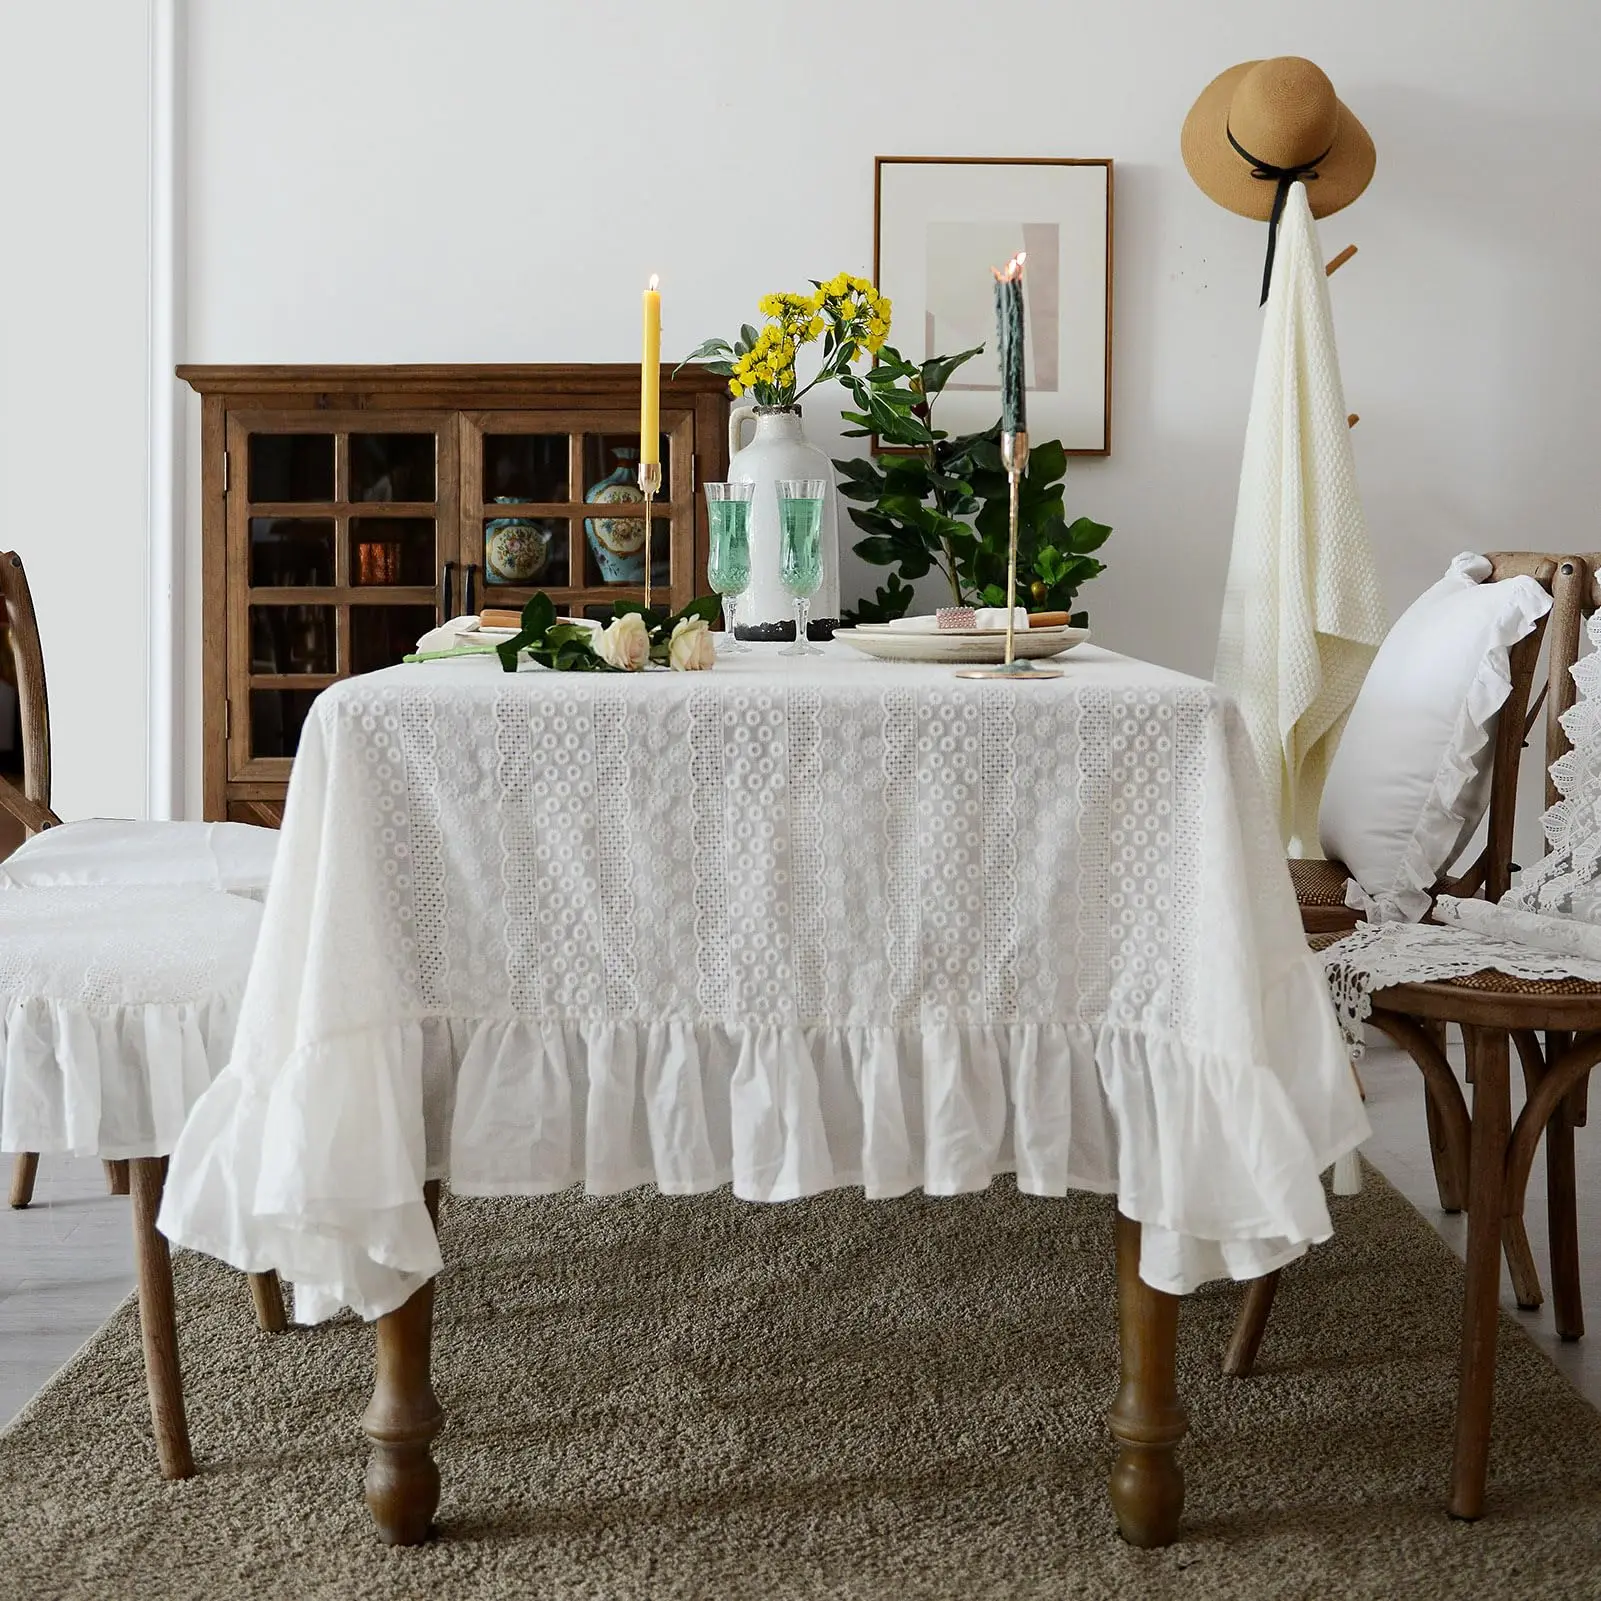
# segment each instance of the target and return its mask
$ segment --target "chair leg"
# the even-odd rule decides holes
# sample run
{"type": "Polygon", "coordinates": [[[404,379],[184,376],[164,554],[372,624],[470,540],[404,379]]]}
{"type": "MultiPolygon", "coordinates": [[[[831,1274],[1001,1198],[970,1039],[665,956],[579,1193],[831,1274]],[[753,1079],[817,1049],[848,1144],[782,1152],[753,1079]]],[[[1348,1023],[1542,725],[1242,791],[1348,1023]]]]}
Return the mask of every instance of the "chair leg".
{"type": "Polygon", "coordinates": [[[39,1157],[35,1152],[18,1152],[14,1159],[9,1197],[9,1206],[14,1209],[23,1209],[29,1206],[33,1195],[39,1157]]]}
{"type": "Polygon", "coordinates": [[[287,1329],[287,1319],[279,1280],[275,1271],[249,1274],[250,1289],[258,1328],[264,1333],[281,1334],[287,1329]]]}
{"type": "Polygon", "coordinates": [[[1444,1131],[1444,1123],[1432,1095],[1425,1089],[1425,1104],[1428,1136],[1440,1207],[1447,1214],[1457,1214],[1462,1211],[1465,1199],[1463,1177],[1456,1172],[1444,1131]]]}
{"type": "Polygon", "coordinates": [[[107,1185],[108,1194],[115,1196],[122,1196],[130,1194],[130,1163],[126,1160],[111,1160],[103,1162],[107,1185]]]}
{"type": "Polygon", "coordinates": [[[1518,1307],[1525,1311],[1536,1311],[1543,1304],[1544,1296],[1537,1267],[1534,1261],[1523,1215],[1502,1217],[1502,1238],[1503,1250],[1518,1307]]]}
{"type": "Polygon", "coordinates": [[[177,1339],[174,1292],[168,1243],[155,1226],[165,1180],[166,1158],[137,1158],[130,1163],[139,1310],[150,1405],[161,1475],[169,1480],[192,1477],[194,1466],[187,1429],[177,1339]]]}
{"type": "Polygon", "coordinates": [[[1509,1041],[1506,1033],[1475,1028],[1465,1031],[1474,1083],[1468,1199],[1468,1233],[1455,1447],[1449,1511],[1458,1518],[1473,1519],[1482,1514],[1485,1497],[1495,1373],[1503,1210],[1510,1127],[1509,1041]]]}
{"type": "Polygon", "coordinates": [[[1573,1113],[1567,1098],[1558,1105],[1546,1129],[1547,1220],[1553,1284],[1554,1318],[1559,1335],[1564,1341],[1576,1341],[1584,1335],[1584,1321],[1580,1270],[1576,1186],[1576,1168],[1573,1113]]]}
{"type": "Polygon", "coordinates": [[[1280,1272],[1276,1270],[1247,1283],[1232,1336],[1225,1354],[1222,1370],[1226,1376],[1237,1378],[1251,1377],[1279,1283],[1280,1272]]]}

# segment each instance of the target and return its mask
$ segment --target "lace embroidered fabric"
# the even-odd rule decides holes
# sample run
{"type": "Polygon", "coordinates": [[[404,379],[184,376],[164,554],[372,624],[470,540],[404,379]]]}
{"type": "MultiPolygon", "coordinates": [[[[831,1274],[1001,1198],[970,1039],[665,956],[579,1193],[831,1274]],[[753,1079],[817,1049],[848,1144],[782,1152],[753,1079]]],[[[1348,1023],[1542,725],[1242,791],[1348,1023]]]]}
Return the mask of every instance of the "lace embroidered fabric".
{"type": "MultiPolygon", "coordinates": [[[[1601,982],[1601,655],[1592,650],[1572,670],[1579,697],[1561,720],[1573,747],[1552,765],[1551,775],[1560,797],[1541,820],[1549,849],[1496,904],[1441,896],[1433,913],[1440,926],[1388,924],[1362,928],[1323,951],[1326,973],[1352,1058],[1363,1050],[1362,1025],[1371,1014],[1371,994],[1390,985],[1444,980],[1489,970],[1529,979],[1573,978],[1601,982]]],[[[1586,625],[1591,645],[1601,646],[1600,612],[1586,625]]]]}
{"type": "Polygon", "coordinates": [[[1099,1188],[1145,1224],[1144,1272],[1164,1289],[1280,1266],[1330,1229],[1318,1173],[1367,1132],[1236,709],[1210,685],[1088,648],[1060,681],[1026,689],[958,680],[945,668],[865,662],[842,645],[802,664],[762,651],[707,675],[507,675],[473,658],[391,670],[340,684],[318,699],[303,733],[260,945],[230,1067],[187,1130],[170,1173],[162,1221],[172,1238],[297,1280],[304,1314],[387,1311],[439,1265],[418,1188],[430,1174],[472,1193],[537,1193],[580,1181],[598,1192],[650,1181],[679,1192],[732,1181],[741,1196],[776,1200],[852,1183],[878,1194],[975,1188],[1007,1168],[1040,1194],[1099,1188]]]}

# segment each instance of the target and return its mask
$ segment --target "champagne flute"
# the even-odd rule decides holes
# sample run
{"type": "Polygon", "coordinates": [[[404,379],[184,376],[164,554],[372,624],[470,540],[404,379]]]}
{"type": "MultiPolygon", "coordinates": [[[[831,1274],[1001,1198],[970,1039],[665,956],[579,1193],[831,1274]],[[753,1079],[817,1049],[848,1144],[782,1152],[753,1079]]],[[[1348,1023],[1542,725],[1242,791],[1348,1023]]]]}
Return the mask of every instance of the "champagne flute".
{"type": "Polygon", "coordinates": [[[824,654],[808,641],[811,598],[820,586],[823,574],[821,532],[823,501],[827,486],[824,479],[779,479],[776,486],[781,528],[781,580],[794,601],[796,616],[796,635],[794,643],[778,654],[789,656],[819,656],[824,654]]]}
{"type": "Polygon", "coordinates": [[[750,647],[736,638],[735,628],[738,600],[748,587],[750,578],[749,515],[755,484],[749,481],[707,482],[706,490],[710,537],[708,583],[721,598],[724,618],[724,640],[717,648],[719,654],[748,652],[750,647]]]}

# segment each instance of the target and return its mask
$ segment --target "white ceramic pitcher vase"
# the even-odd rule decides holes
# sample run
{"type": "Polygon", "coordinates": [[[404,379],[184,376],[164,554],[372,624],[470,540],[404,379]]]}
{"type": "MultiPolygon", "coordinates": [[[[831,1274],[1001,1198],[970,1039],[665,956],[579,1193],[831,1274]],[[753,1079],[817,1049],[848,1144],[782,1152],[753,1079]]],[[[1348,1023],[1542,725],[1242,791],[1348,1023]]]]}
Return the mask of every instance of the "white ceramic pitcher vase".
{"type": "Polygon", "coordinates": [[[821,532],[824,577],[812,601],[809,638],[830,639],[841,615],[836,489],[831,462],[824,452],[805,441],[800,408],[772,408],[747,403],[734,407],[729,416],[730,461],[727,473],[729,480],[755,483],[749,523],[751,580],[740,600],[736,620],[736,636],[746,640],[793,640],[795,611],[793,599],[782,583],[780,567],[780,525],[776,486],[780,479],[821,479],[826,483],[821,532]],[[748,442],[743,442],[747,425],[752,425],[748,442]]]}

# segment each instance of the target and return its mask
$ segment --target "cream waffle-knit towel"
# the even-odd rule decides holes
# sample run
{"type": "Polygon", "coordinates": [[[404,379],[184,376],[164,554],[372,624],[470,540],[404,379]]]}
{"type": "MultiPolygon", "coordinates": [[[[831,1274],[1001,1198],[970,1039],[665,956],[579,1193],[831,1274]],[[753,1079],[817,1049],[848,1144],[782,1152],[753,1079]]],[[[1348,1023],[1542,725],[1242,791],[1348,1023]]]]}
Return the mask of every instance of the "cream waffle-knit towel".
{"type": "Polygon", "coordinates": [[[1361,509],[1321,248],[1303,183],[1292,185],[1282,219],[1248,422],[1233,542],[1214,676],[1239,702],[1285,841],[1297,837],[1316,853],[1318,807],[1329,762],[1346,718],[1388,624],[1361,509]]]}

